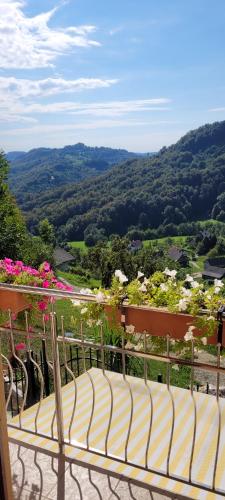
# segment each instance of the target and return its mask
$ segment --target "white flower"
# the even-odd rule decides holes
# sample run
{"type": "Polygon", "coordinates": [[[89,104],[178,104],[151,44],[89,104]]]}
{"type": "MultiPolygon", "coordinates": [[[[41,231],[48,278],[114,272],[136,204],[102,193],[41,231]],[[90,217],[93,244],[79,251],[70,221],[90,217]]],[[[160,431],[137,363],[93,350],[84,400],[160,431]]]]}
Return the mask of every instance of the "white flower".
{"type": "Polygon", "coordinates": [[[207,319],[208,321],[215,320],[214,316],[210,315],[212,316],[207,317],[207,319]]]}
{"type": "Polygon", "coordinates": [[[194,337],[193,338],[193,333],[188,331],[187,331],[185,335],[184,334],[184,339],[186,342],[193,339],[194,337]]]}
{"type": "Polygon", "coordinates": [[[192,295],[192,294],[191,290],[184,288],[186,287],[181,287],[183,288],[181,289],[185,298],[193,296],[192,295]]]}
{"type": "Polygon", "coordinates": [[[192,325],[190,326],[189,326],[188,330],[184,336],[184,340],[187,341],[192,340],[194,339],[193,332],[196,328],[196,327],[192,325]]]}
{"type": "Polygon", "coordinates": [[[89,308],[85,307],[81,309],[81,313],[82,315],[86,314],[87,311],[88,313],[88,309],[89,308]]]}
{"type": "Polygon", "coordinates": [[[185,280],[186,281],[190,283],[194,281],[193,277],[191,275],[187,274],[185,280]]]}
{"type": "Polygon", "coordinates": [[[214,282],[214,286],[217,287],[221,288],[225,285],[224,284],[221,280],[215,279],[214,282]]]}
{"type": "Polygon", "coordinates": [[[119,280],[121,284],[122,284],[128,281],[128,278],[124,275],[126,274],[123,274],[121,270],[117,270],[115,271],[115,275],[119,280]]]}
{"type": "Polygon", "coordinates": [[[142,292],[146,292],[147,290],[147,288],[145,284],[143,283],[139,288],[140,291],[142,292]]]}
{"type": "Polygon", "coordinates": [[[103,323],[103,321],[99,319],[99,320],[96,321],[96,326],[101,326],[103,323]]]}
{"type": "Polygon", "coordinates": [[[75,306],[78,306],[82,303],[78,300],[71,299],[72,304],[75,306]]]}
{"type": "Polygon", "coordinates": [[[168,285],[164,283],[161,283],[160,285],[160,289],[165,292],[169,291],[168,290],[168,285]]]}
{"type": "Polygon", "coordinates": [[[92,327],[94,323],[94,320],[93,319],[89,319],[88,321],[87,319],[87,325],[90,327],[92,327]]]}
{"type": "Polygon", "coordinates": [[[140,342],[134,347],[135,351],[141,351],[143,348],[143,344],[140,342]]]}
{"type": "Polygon", "coordinates": [[[216,295],[217,294],[220,293],[221,288],[219,287],[215,287],[214,291],[216,295]]]}
{"type": "Polygon", "coordinates": [[[166,266],[166,268],[163,273],[170,277],[171,279],[175,279],[177,272],[176,270],[169,270],[166,266]]]}
{"type": "Polygon", "coordinates": [[[203,337],[202,336],[201,341],[203,345],[207,345],[207,337],[203,337]]]}
{"type": "Polygon", "coordinates": [[[85,295],[93,295],[93,291],[91,289],[87,288],[83,288],[82,290],[81,288],[79,293],[85,295]]]}
{"type": "Polygon", "coordinates": [[[180,299],[178,305],[179,312],[180,311],[186,311],[187,307],[188,303],[187,305],[187,300],[185,299],[180,299]]]}
{"type": "Polygon", "coordinates": [[[191,284],[191,287],[195,289],[199,287],[200,286],[198,282],[193,280],[190,284],[191,284]]]}
{"type": "Polygon", "coordinates": [[[96,296],[96,301],[99,303],[104,302],[105,298],[105,296],[103,292],[99,291],[96,296]]]}
{"type": "Polygon", "coordinates": [[[175,339],[171,339],[170,341],[171,345],[175,345],[176,344],[176,340],[175,339]]]}
{"type": "Polygon", "coordinates": [[[212,296],[211,295],[206,293],[206,299],[211,300],[212,298],[212,296]]]}
{"type": "Polygon", "coordinates": [[[173,370],[179,371],[179,366],[176,364],[175,363],[172,367],[173,370]]]}
{"type": "Polygon", "coordinates": [[[145,274],[140,271],[138,271],[137,279],[139,279],[143,277],[144,275],[145,274]]]}
{"type": "Polygon", "coordinates": [[[135,326],[131,324],[132,325],[127,325],[126,328],[126,333],[131,334],[133,334],[135,330],[135,326]]]}
{"type": "Polygon", "coordinates": [[[134,347],[134,343],[133,345],[130,341],[128,341],[125,346],[125,349],[134,349],[135,345],[134,347]]]}

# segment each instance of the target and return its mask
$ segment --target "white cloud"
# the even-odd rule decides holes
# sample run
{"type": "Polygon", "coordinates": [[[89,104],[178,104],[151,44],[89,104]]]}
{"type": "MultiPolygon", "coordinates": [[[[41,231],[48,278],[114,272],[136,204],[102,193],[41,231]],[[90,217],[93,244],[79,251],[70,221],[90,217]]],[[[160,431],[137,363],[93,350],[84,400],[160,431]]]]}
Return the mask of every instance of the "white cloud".
{"type": "Polygon", "coordinates": [[[169,99],[163,98],[157,99],[134,100],[128,101],[114,101],[95,103],[64,102],[59,102],[46,104],[33,104],[29,105],[24,108],[24,113],[66,113],[82,115],[103,116],[119,117],[128,113],[152,111],[166,111],[170,109],[164,104],[170,103],[169,99]]]}
{"type": "Polygon", "coordinates": [[[219,107],[215,108],[209,109],[210,112],[225,112],[225,107],[219,107]]]}
{"type": "Polygon", "coordinates": [[[86,122],[82,122],[67,124],[55,124],[45,125],[39,124],[32,127],[26,128],[16,128],[14,129],[1,131],[1,136],[20,136],[24,137],[28,135],[34,135],[34,137],[40,137],[40,135],[44,134],[44,136],[48,135],[48,137],[54,136],[55,133],[64,133],[68,131],[77,130],[91,130],[116,128],[125,127],[141,127],[161,125],[170,125],[175,123],[172,121],[146,121],[142,120],[128,119],[113,120],[107,119],[109,120],[97,120],[86,122]]]}
{"type": "Polygon", "coordinates": [[[90,37],[97,27],[91,25],[73,26],[66,28],[55,28],[49,27],[49,22],[54,16],[56,9],[31,17],[27,17],[24,12],[25,2],[22,0],[1,0],[0,7],[0,68],[37,68],[51,66],[54,62],[57,56],[65,54],[75,47],[80,47],[82,48],[101,45],[90,37]]]}
{"type": "Polygon", "coordinates": [[[49,78],[41,80],[19,79],[12,77],[7,78],[5,77],[0,77],[0,94],[1,98],[7,98],[16,99],[21,98],[40,97],[38,96],[44,97],[64,93],[68,93],[91,89],[102,88],[109,87],[117,82],[119,80],[113,79],[81,78],[74,80],[66,80],[62,78],[49,78]]]}

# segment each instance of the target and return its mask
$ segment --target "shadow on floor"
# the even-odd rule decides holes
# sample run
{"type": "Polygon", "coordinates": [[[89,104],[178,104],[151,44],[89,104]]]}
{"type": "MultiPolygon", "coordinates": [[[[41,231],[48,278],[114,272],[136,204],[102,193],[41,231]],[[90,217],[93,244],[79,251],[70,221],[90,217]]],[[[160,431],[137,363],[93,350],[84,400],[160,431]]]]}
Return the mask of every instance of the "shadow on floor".
{"type": "Polygon", "coordinates": [[[142,487],[138,486],[131,481],[125,480],[120,477],[98,472],[89,466],[85,467],[65,460],[63,456],[40,451],[19,445],[10,443],[10,450],[12,470],[12,476],[14,495],[14,500],[42,500],[46,499],[57,500],[157,500],[174,499],[178,497],[158,493],[142,487]]]}

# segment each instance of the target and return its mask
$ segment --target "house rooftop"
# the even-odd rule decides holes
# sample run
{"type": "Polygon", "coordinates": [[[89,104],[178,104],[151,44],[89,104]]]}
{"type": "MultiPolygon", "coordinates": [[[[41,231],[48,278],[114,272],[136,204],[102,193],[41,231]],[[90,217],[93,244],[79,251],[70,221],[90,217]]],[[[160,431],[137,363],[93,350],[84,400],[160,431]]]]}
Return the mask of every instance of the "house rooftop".
{"type": "Polygon", "coordinates": [[[74,261],[74,257],[68,252],[62,248],[58,247],[56,247],[54,251],[54,258],[56,265],[57,266],[58,266],[65,263],[74,261]]]}
{"type": "Polygon", "coordinates": [[[221,279],[224,277],[225,273],[225,269],[220,267],[212,266],[208,265],[203,271],[202,273],[202,277],[205,278],[217,279],[221,279]]]}
{"type": "Polygon", "coordinates": [[[176,262],[177,262],[181,259],[180,258],[184,256],[184,251],[175,246],[171,246],[168,251],[168,255],[170,258],[176,262]]]}

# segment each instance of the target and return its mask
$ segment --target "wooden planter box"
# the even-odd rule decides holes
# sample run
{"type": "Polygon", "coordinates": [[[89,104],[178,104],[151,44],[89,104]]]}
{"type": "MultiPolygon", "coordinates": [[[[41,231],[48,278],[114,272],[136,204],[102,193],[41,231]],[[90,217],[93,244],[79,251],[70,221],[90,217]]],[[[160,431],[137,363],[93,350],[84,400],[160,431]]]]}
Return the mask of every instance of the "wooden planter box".
{"type": "MultiPolygon", "coordinates": [[[[112,325],[114,323],[121,324],[121,320],[126,326],[130,325],[134,325],[136,334],[146,332],[151,335],[156,336],[165,336],[170,334],[171,338],[179,340],[184,340],[184,336],[190,325],[194,325],[196,318],[189,314],[175,313],[168,312],[167,310],[156,308],[152,308],[145,306],[127,306],[123,308],[122,313],[120,309],[115,309],[110,306],[105,306],[105,311],[109,321],[112,325]]],[[[213,336],[208,337],[208,344],[217,345],[217,328],[213,336]]],[[[225,322],[223,321],[222,341],[222,345],[225,346],[225,322]]],[[[197,329],[193,331],[195,336],[204,335],[203,331],[197,329]]]]}
{"type": "Polygon", "coordinates": [[[25,294],[23,294],[19,292],[0,290],[0,310],[4,311],[8,311],[10,309],[12,313],[16,313],[20,312],[24,310],[28,307],[28,303],[24,295],[25,294]]]}

